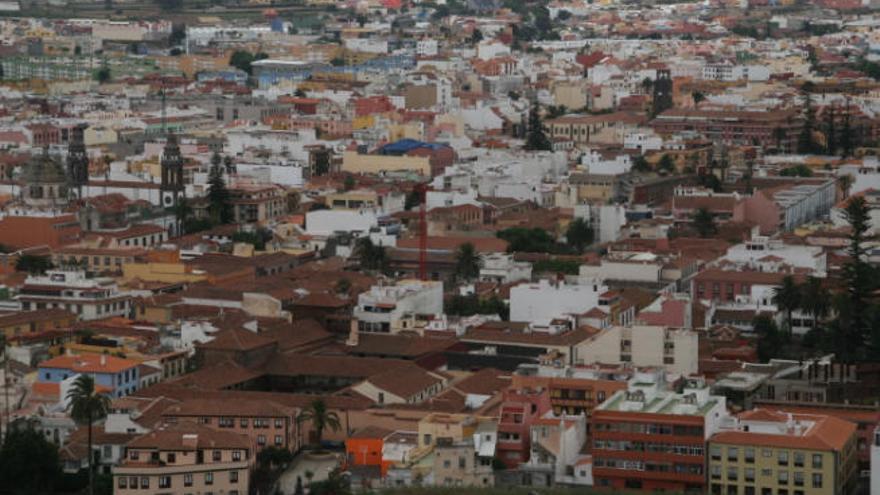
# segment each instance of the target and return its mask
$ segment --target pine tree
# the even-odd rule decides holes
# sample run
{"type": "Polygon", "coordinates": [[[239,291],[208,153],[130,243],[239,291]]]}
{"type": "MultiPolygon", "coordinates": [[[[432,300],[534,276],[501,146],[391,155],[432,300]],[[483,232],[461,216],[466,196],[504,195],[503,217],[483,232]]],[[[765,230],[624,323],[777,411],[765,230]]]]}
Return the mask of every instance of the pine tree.
{"type": "Polygon", "coordinates": [[[798,153],[807,154],[813,153],[815,149],[815,145],[813,139],[813,131],[815,127],[815,114],[812,105],[812,100],[810,94],[805,94],[804,111],[804,122],[802,130],[798,138],[798,153]]]}
{"type": "Polygon", "coordinates": [[[692,221],[694,226],[700,237],[707,238],[717,233],[717,228],[713,214],[705,208],[699,208],[694,214],[692,221]]]}
{"type": "Polygon", "coordinates": [[[229,193],[224,180],[221,167],[212,167],[209,177],[209,185],[208,196],[209,204],[208,209],[211,219],[214,223],[225,224],[231,223],[234,217],[229,193]]]}
{"type": "Polygon", "coordinates": [[[841,132],[841,137],[840,144],[842,151],[842,156],[847,157],[852,156],[853,153],[854,141],[852,134],[853,131],[851,125],[850,104],[849,99],[847,96],[843,125],[841,132]]]}
{"type": "Polygon", "coordinates": [[[841,356],[844,361],[862,349],[870,330],[869,299],[874,287],[871,268],[864,259],[867,251],[864,243],[870,224],[869,208],[864,198],[859,196],[851,198],[844,211],[851,229],[847,253],[849,257],[843,268],[843,278],[846,288],[846,297],[840,300],[846,306],[836,308],[841,320],[839,329],[843,334],[839,340],[841,347],[841,356]]]}
{"type": "Polygon", "coordinates": [[[837,134],[835,122],[835,111],[833,105],[829,105],[827,109],[826,118],[826,153],[829,155],[835,155],[837,148],[837,134]]]}
{"type": "Polygon", "coordinates": [[[539,113],[539,109],[537,104],[532,106],[529,114],[527,139],[525,149],[530,151],[551,150],[552,146],[550,140],[546,135],[544,126],[539,113]]]}

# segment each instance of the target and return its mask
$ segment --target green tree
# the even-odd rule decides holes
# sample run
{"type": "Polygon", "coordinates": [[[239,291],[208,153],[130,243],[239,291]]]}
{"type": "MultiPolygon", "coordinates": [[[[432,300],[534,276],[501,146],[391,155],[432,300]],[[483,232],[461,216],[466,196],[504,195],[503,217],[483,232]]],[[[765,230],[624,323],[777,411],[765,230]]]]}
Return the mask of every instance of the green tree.
{"type": "Polygon", "coordinates": [[[700,208],[694,213],[692,221],[694,228],[700,237],[705,238],[711,237],[717,233],[717,227],[714,216],[707,208],[700,208]]]}
{"type": "Polygon", "coordinates": [[[13,428],[8,431],[0,448],[0,484],[3,488],[3,492],[18,495],[47,494],[55,493],[55,487],[61,475],[61,467],[57,447],[46,439],[43,434],[30,427],[13,428]]]}
{"type": "Polygon", "coordinates": [[[328,410],[325,402],[320,399],[316,399],[300,412],[296,419],[299,424],[309,422],[314,432],[315,443],[320,447],[322,443],[324,431],[328,428],[334,432],[341,429],[341,425],[339,417],[336,412],[328,410]]]}
{"type": "Polygon", "coordinates": [[[282,447],[270,446],[260,451],[257,455],[257,462],[261,465],[271,468],[283,467],[293,461],[294,456],[290,451],[282,447]]]}
{"type": "Polygon", "coordinates": [[[53,264],[51,260],[48,256],[39,255],[23,254],[17,259],[15,267],[16,271],[22,272],[26,272],[32,275],[44,274],[48,270],[53,268],[53,264]]]}
{"type": "Polygon", "coordinates": [[[642,172],[640,173],[648,172],[652,171],[652,167],[648,162],[643,155],[636,155],[632,160],[632,170],[636,172],[642,172]]]}
{"type": "Polygon", "coordinates": [[[692,98],[695,104],[699,105],[698,104],[706,99],[706,97],[704,93],[700,91],[696,90],[692,92],[692,98]]]}
{"type": "Polygon", "coordinates": [[[344,191],[349,191],[353,190],[356,186],[357,182],[354,176],[348,173],[345,178],[343,183],[343,187],[344,191]]]}
{"type": "Polygon", "coordinates": [[[566,233],[566,241],[569,246],[578,253],[582,253],[594,240],[594,234],[593,230],[587,222],[582,218],[577,218],[569,223],[566,233]]]}
{"type": "Polygon", "coordinates": [[[102,65],[95,73],[95,78],[100,84],[104,84],[110,82],[112,76],[109,68],[106,64],[102,64],[102,65]]]}
{"type": "Polygon", "coordinates": [[[829,105],[825,114],[826,118],[825,127],[826,147],[825,152],[829,155],[835,155],[838,147],[837,142],[837,133],[836,126],[835,109],[833,105],[829,105]]]}
{"type": "Polygon", "coordinates": [[[481,265],[481,259],[473,244],[468,242],[460,245],[457,250],[455,256],[456,262],[455,271],[455,275],[460,277],[466,281],[473,280],[479,276],[481,265]]]}
{"type": "Polygon", "coordinates": [[[824,318],[828,315],[830,308],[831,296],[829,290],[823,286],[822,279],[810,275],[801,288],[801,307],[813,317],[813,329],[818,329],[820,320],[824,318]]]}
{"type": "Polygon", "coordinates": [[[225,183],[223,176],[223,170],[219,167],[212,167],[210,172],[208,181],[209,187],[207,196],[208,200],[208,210],[211,221],[215,224],[226,224],[231,223],[234,219],[234,214],[230,200],[230,195],[225,183]]]}
{"type": "Polygon", "coordinates": [[[864,244],[867,233],[870,228],[869,209],[864,197],[858,196],[850,199],[844,211],[846,219],[850,226],[849,243],[847,253],[849,258],[843,267],[843,279],[845,284],[847,297],[843,299],[847,304],[848,308],[836,308],[838,315],[842,315],[841,326],[842,333],[840,341],[846,353],[844,359],[861,350],[864,344],[864,340],[869,331],[868,302],[874,287],[874,283],[872,279],[872,271],[865,260],[866,252],[864,244]]]}
{"type": "Polygon", "coordinates": [[[89,489],[90,493],[94,494],[93,439],[93,423],[107,415],[110,405],[110,399],[105,395],[101,394],[96,391],[94,378],[89,375],[79,375],[74,381],[66,396],[71,417],[77,424],[84,425],[88,428],[87,444],[88,448],[88,461],[89,489]]]}
{"type": "Polygon", "coordinates": [[[815,112],[813,108],[811,96],[808,92],[804,98],[804,122],[801,132],[798,137],[798,153],[807,154],[815,153],[817,147],[814,141],[813,134],[815,127],[815,112]]]}
{"type": "Polygon", "coordinates": [[[853,130],[851,124],[850,106],[849,97],[847,97],[843,125],[841,132],[840,144],[842,151],[842,156],[847,157],[852,156],[855,139],[854,141],[853,130]]]}
{"type": "Polygon", "coordinates": [[[794,166],[786,168],[780,171],[779,176],[801,177],[812,177],[813,175],[812,169],[806,165],[802,164],[799,164],[794,166]]]}
{"type": "Polygon", "coordinates": [[[356,243],[354,251],[354,255],[358,258],[361,267],[366,270],[376,271],[383,273],[388,272],[388,259],[385,247],[375,245],[369,237],[361,237],[356,243]]]}
{"type": "Polygon", "coordinates": [[[756,351],[759,360],[765,362],[775,357],[778,357],[780,349],[784,346],[785,340],[784,335],[779,331],[775,322],[770,316],[763,314],[756,317],[753,321],[753,329],[757,339],[756,351]]]}
{"type": "Polygon", "coordinates": [[[405,204],[404,206],[405,210],[409,211],[421,204],[421,195],[419,191],[415,189],[413,189],[406,195],[405,200],[405,204]]]}
{"type": "Polygon", "coordinates": [[[789,275],[782,278],[782,284],[773,290],[772,302],[776,305],[778,309],[785,312],[786,316],[786,325],[789,336],[793,333],[792,320],[792,312],[801,307],[801,298],[802,294],[800,288],[795,281],[793,277],[789,275]]]}
{"type": "Polygon", "coordinates": [[[527,137],[525,149],[531,151],[552,150],[552,145],[545,132],[545,128],[540,116],[538,105],[534,104],[531,109],[529,114],[528,123],[527,137]]]}
{"type": "Polygon", "coordinates": [[[663,154],[657,165],[657,169],[663,171],[670,173],[674,172],[676,168],[674,160],[672,158],[669,154],[663,154]]]}
{"type": "Polygon", "coordinates": [[[546,230],[539,228],[531,228],[513,227],[496,232],[496,236],[508,242],[508,252],[526,252],[549,253],[557,251],[555,241],[546,230]]]}
{"type": "Polygon", "coordinates": [[[252,75],[253,71],[253,67],[252,66],[253,62],[264,59],[268,57],[265,53],[261,53],[253,54],[247,51],[239,50],[233,52],[229,61],[229,65],[245,72],[249,75],[252,75]]]}
{"type": "Polygon", "coordinates": [[[776,148],[777,152],[782,151],[783,149],[782,142],[786,137],[786,132],[781,126],[777,126],[773,129],[772,134],[776,144],[776,148]]]}

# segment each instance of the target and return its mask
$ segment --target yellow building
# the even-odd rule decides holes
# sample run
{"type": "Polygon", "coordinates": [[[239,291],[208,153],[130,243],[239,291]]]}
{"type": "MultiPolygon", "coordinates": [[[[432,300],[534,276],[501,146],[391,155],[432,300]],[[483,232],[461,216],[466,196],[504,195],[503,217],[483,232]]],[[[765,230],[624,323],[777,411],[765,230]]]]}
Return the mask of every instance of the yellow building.
{"type": "Polygon", "coordinates": [[[709,494],[714,495],[843,495],[852,493],[857,477],[856,440],[856,425],[834,417],[809,414],[791,414],[769,410],[757,409],[740,414],[734,426],[722,429],[709,439],[709,494]]]}
{"type": "Polygon", "coordinates": [[[383,155],[361,154],[355,151],[346,151],[343,155],[342,171],[357,174],[378,174],[382,172],[404,171],[417,173],[424,176],[431,176],[431,170],[430,158],[426,156],[401,156],[383,155]]]}
{"type": "Polygon", "coordinates": [[[136,279],[147,282],[157,282],[174,284],[177,283],[191,283],[203,281],[207,279],[207,275],[197,270],[193,270],[192,267],[179,262],[174,263],[162,262],[150,262],[146,263],[127,263],[122,265],[123,279],[127,281],[136,279]]]}
{"type": "Polygon", "coordinates": [[[332,193],[325,196],[325,203],[328,208],[335,209],[351,209],[374,208],[379,206],[378,194],[374,191],[370,190],[357,190],[352,191],[332,193]]]}

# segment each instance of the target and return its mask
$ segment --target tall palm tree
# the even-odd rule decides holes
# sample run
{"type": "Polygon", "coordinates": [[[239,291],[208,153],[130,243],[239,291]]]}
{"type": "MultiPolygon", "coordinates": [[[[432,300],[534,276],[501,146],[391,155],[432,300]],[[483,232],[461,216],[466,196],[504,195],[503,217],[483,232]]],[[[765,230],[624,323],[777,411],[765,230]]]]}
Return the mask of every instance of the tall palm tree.
{"type": "Polygon", "coordinates": [[[94,378],[88,375],[79,375],[73,383],[71,388],[65,396],[69,403],[68,407],[72,418],[76,423],[88,426],[88,459],[89,493],[94,495],[94,481],[93,458],[93,422],[106,416],[110,406],[110,399],[105,395],[101,394],[96,391],[94,378]]]}
{"type": "Polygon", "coordinates": [[[329,428],[333,431],[338,431],[341,427],[340,419],[336,412],[328,410],[325,402],[320,399],[316,399],[306,408],[301,411],[296,419],[297,423],[310,422],[315,432],[315,441],[320,446],[322,441],[324,429],[329,428]]]}
{"type": "Polygon", "coordinates": [[[810,276],[801,288],[801,306],[805,311],[809,312],[813,319],[813,329],[818,328],[819,320],[828,315],[831,303],[831,297],[828,289],[823,286],[822,280],[816,277],[810,276]]]}
{"type": "Polygon", "coordinates": [[[460,245],[456,252],[456,260],[455,275],[459,276],[468,281],[478,277],[481,266],[481,259],[477,253],[473,244],[468,242],[460,245]]]}
{"type": "Polygon", "coordinates": [[[771,301],[781,310],[786,312],[786,323],[790,335],[792,332],[792,315],[793,311],[801,306],[801,293],[800,289],[792,276],[788,275],[783,278],[782,284],[774,289],[774,293],[771,301]]]}

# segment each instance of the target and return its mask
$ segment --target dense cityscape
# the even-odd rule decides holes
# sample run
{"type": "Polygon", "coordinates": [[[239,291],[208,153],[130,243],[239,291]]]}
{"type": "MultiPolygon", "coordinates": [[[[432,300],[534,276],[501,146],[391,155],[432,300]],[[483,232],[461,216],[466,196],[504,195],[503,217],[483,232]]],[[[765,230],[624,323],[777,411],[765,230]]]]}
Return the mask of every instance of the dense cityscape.
{"type": "Polygon", "coordinates": [[[449,495],[678,494],[741,495],[880,495],[880,4],[873,0],[351,0],[0,0],[0,494],[177,495],[449,495]]]}

